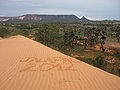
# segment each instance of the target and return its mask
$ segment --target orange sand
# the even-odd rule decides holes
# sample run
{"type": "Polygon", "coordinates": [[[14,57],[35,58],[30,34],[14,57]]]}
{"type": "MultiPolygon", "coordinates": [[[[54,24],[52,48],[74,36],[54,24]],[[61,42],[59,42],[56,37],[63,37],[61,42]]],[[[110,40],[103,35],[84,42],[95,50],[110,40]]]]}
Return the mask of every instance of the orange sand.
{"type": "Polygon", "coordinates": [[[97,68],[80,61],[77,60],[52,49],[49,48],[39,43],[29,39],[22,36],[14,36],[12,37],[0,40],[0,90],[120,90],[120,77],[110,74],[97,68]]]}

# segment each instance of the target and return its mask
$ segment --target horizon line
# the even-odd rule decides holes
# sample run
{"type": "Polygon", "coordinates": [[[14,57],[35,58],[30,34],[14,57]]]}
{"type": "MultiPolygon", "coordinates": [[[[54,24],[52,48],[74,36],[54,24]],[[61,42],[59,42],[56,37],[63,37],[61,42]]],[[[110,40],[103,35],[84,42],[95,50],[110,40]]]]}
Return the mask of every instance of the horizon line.
{"type": "Polygon", "coordinates": [[[90,20],[97,21],[107,21],[105,20],[112,21],[120,21],[120,19],[104,19],[100,18],[102,19],[98,18],[100,19],[93,17],[88,17],[84,15],[80,16],[75,14],[61,14],[63,13],[59,14],[42,14],[32,13],[30,14],[26,14],[16,15],[8,16],[4,15],[0,15],[0,17],[19,17],[25,15],[74,15],[78,17],[79,18],[85,17],[86,18],[90,20]]]}

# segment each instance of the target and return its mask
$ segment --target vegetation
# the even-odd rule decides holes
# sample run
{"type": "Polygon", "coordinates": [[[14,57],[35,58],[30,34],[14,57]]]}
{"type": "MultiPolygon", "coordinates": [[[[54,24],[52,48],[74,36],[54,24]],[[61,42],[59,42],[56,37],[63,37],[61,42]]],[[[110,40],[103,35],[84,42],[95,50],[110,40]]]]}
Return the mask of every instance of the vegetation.
{"type": "Polygon", "coordinates": [[[71,56],[87,63],[99,68],[116,75],[120,76],[120,46],[108,46],[111,44],[115,44],[113,43],[120,45],[120,23],[118,22],[95,22],[89,23],[85,22],[87,23],[73,23],[69,24],[65,23],[15,23],[0,23],[0,37],[2,38],[6,38],[15,35],[22,35],[37,41],[46,45],[54,49],[58,50],[63,53],[71,56]]]}

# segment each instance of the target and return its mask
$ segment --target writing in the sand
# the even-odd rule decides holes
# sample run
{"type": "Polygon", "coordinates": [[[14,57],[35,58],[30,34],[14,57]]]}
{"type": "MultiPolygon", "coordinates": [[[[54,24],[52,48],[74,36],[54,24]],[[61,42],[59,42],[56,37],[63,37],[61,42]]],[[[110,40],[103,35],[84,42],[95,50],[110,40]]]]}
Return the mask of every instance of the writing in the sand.
{"type": "Polygon", "coordinates": [[[49,71],[54,69],[62,71],[65,70],[69,70],[76,71],[75,67],[73,66],[75,66],[74,63],[79,63],[79,61],[75,61],[70,58],[57,57],[47,58],[41,58],[31,57],[27,57],[19,61],[21,62],[23,66],[21,70],[19,71],[21,72],[36,71],[49,71]]]}

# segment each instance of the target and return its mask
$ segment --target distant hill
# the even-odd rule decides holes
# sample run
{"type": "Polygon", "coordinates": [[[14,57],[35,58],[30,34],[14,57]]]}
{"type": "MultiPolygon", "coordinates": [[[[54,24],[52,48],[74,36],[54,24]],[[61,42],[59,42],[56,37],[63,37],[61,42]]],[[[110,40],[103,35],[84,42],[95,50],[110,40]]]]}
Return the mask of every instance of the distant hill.
{"type": "Polygon", "coordinates": [[[0,17],[0,22],[62,22],[69,23],[82,22],[80,21],[84,22],[88,22],[91,20],[89,20],[83,16],[81,19],[74,15],[43,15],[31,14],[28,14],[24,15],[16,17],[0,17]]]}
{"type": "Polygon", "coordinates": [[[82,22],[91,22],[93,21],[88,19],[84,16],[79,20],[82,22]]]}

